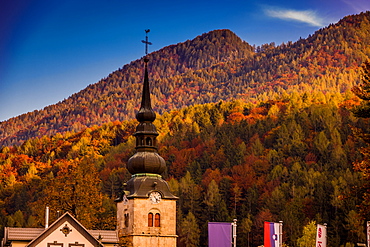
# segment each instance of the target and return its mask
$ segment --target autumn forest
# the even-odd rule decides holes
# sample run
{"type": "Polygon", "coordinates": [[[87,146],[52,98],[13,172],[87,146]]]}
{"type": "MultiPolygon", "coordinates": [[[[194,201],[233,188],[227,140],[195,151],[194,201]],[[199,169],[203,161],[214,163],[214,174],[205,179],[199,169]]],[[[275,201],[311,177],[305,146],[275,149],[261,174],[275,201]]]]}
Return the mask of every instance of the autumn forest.
{"type": "MultiPolygon", "coordinates": [[[[158,131],[159,153],[166,161],[167,168],[163,176],[168,182],[173,193],[180,198],[177,205],[178,246],[207,246],[207,221],[238,221],[238,246],[260,246],[263,242],[263,221],[283,221],[283,242],[288,246],[308,246],[308,229],[313,223],[328,224],[328,245],[348,247],[366,240],[365,223],[370,220],[369,205],[369,162],[370,72],[370,12],[344,17],[340,21],[297,41],[278,45],[271,43],[257,47],[249,45],[229,30],[216,30],[179,44],[169,46],[150,54],[149,71],[154,109],[157,113],[155,124],[158,131]]],[[[137,122],[134,117],[139,105],[143,75],[143,62],[138,60],[125,65],[105,78],[57,104],[0,123],[0,226],[42,227],[44,223],[44,212],[47,205],[51,208],[51,220],[55,220],[59,212],[69,211],[88,229],[115,229],[115,199],[122,193],[124,184],[131,176],[126,168],[126,162],[134,153],[135,142],[133,135],[137,122]]]]}

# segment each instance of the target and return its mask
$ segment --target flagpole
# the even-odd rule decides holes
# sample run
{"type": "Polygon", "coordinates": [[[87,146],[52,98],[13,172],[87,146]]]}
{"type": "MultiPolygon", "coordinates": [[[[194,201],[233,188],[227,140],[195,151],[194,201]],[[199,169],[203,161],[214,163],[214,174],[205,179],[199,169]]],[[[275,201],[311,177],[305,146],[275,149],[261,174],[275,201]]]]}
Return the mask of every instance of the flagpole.
{"type": "Polygon", "coordinates": [[[233,222],[234,223],[231,223],[233,227],[233,247],[236,247],[236,232],[237,222],[236,224],[237,220],[238,219],[234,219],[233,222]]]}
{"type": "Polygon", "coordinates": [[[370,221],[367,221],[366,236],[367,234],[367,245],[365,246],[370,247],[370,221]]]}
{"type": "Polygon", "coordinates": [[[283,246],[282,241],[283,243],[282,239],[283,231],[282,229],[283,225],[283,221],[279,221],[279,247],[282,247],[283,246]]]}
{"type": "Polygon", "coordinates": [[[327,223],[324,223],[325,233],[325,246],[324,247],[328,246],[327,245],[327,223]]]}

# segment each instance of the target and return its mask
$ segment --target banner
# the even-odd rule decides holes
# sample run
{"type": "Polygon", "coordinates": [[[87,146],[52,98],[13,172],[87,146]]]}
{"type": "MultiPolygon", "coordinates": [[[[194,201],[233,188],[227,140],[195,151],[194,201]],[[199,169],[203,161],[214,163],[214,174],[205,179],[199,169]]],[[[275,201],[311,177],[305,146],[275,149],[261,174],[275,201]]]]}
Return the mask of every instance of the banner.
{"type": "Polygon", "coordinates": [[[230,223],[216,222],[209,222],[208,225],[208,233],[209,247],[231,247],[232,245],[232,224],[230,223]]]}
{"type": "Polygon", "coordinates": [[[316,243],[316,247],[326,247],[327,238],[326,229],[326,225],[322,225],[318,224],[317,227],[316,243]]]}
{"type": "Polygon", "coordinates": [[[281,240],[282,228],[282,223],[266,222],[264,222],[264,247],[281,247],[282,239],[281,240]]]}

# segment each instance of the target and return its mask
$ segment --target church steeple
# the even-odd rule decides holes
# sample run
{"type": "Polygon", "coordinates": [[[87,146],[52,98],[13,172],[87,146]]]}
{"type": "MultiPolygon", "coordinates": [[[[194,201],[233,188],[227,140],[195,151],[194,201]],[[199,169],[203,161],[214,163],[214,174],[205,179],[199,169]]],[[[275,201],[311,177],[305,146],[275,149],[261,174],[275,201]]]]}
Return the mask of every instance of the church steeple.
{"type": "Polygon", "coordinates": [[[146,58],[144,59],[145,65],[145,71],[141,105],[140,110],[137,112],[136,117],[139,123],[134,134],[136,141],[136,153],[128,160],[127,168],[131,174],[135,175],[138,174],[145,174],[150,173],[159,175],[163,173],[166,167],[165,161],[157,152],[157,142],[156,138],[158,135],[156,128],[153,123],[156,117],[156,115],[151,106],[148,72],[147,69],[147,65],[149,60],[146,58]]]}
{"type": "MultiPolygon", "coordinates": [[[[161,176],[166,167],[165,161],[157,152],[157,139],[158,133],[153,122],[157,117],[151,106],[148,67],[149,58],[145,56],[144,63],[145,69],[141,105],[136,117],[139,122],[136,128],[134,135],[136,139],[136,153],[128,160],[127,169],[132,175],[131,179],[125,183],[125,189],[120,197],[116,200],[117,204],[117,227],[119,236],[131,243],[133,247],[151,246],[172,247],[176,247],[176,202],[179,198],[172,194],[167,182],[161,176]]],[[[146,53],[148,44],[151,44],[146,36],[146,53]]],[[[145,30],[147,34],[150,30],[145,30]]]]}
{"type": "Polygon", "coordinates": [[[152,122],[156,119],[156,115],[151,106],[151,102],[149,84],[149,79],[147,66],[148,66],[149,59],[145,57],[144,60],[145,66],[144,81],[142,94],[142,98],[140,110],[137,112],[136,117],[139,122],[152,122]]]}

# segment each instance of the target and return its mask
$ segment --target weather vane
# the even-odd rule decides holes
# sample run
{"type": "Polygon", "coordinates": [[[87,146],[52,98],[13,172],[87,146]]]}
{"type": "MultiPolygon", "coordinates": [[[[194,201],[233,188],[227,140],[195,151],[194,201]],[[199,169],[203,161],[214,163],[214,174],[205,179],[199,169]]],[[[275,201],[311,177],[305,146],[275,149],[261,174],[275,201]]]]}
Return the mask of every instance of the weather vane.
{"type": "Polygon", "coordinates": [[[148,35],[147,35],[150,31],[150,29],[147,29],[145,30],[146,34],[146,40],[144,41],[145,40],[141,40],[143,41],[141,42],[146,44],[145,54],[147,55],[148,53],[148,45],[152,45],[152,43],[148,41],[148,35]]]}

